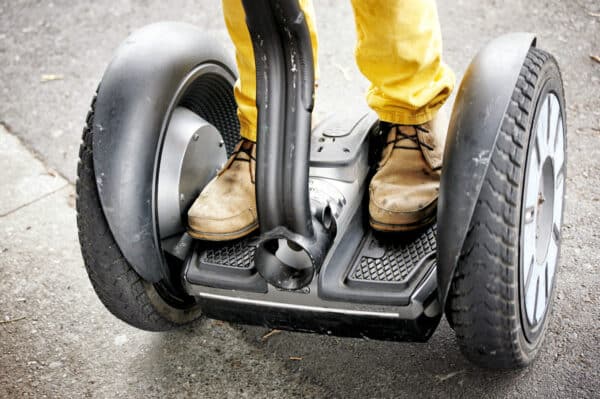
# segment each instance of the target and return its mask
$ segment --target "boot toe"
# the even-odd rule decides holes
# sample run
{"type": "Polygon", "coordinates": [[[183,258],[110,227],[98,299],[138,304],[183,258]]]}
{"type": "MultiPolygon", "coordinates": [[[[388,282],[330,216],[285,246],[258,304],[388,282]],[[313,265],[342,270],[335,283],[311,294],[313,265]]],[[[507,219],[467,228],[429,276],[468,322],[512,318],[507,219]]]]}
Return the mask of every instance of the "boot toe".
{"type": "Polygon", "coordinates": [[[404,190],[396,188],[392,191],[371,188],[370,192],[369,209],[371,220],[371,226],[377,230],[386,231],[401,231],[414,229],[430,223],[435,216],[437,205],[437,196],[425,198],[422,196],[413,196],[408,194],[414,191],[414,187],[409,190],[404,190]]]}
{"type": "Polygon", "coordinates": [[[258,223],[256,217],[256,212],[251,209],[246,209],[236,214],[218,214],[206,212],[189,212],[188,217],[189,234],[196,238],[215,240],[226,240],[238,238],[249,233],[258,227],[258,223]]]}

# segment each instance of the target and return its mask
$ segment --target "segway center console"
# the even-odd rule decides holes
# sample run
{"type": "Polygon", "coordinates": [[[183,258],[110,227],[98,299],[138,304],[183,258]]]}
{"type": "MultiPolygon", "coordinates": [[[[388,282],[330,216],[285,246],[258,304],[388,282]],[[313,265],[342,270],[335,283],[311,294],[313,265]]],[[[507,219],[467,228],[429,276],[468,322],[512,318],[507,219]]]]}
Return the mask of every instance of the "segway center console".
{"type": "Polygon", "coordinates": [[[244,0],[247,22],[253,41],[257,75],[258,136],[256,172],[256,194],[260,231],[246,238],[220,243],[193,240],[186,232],[187,209],[225,162],[240,138],[233,89],[237,74],[231,57],[200,29],[183,23],[157,23],[134,32],[117,51],[105,73],[87,117],[80,154],[77,189],[78,228],[85,265],[98,297],[115,316],[134,326],[153,331],[169,330],[203,316],[222,320],[297,331],[390,340],[427,341],[445,313],[464,355],[479,365],[501,368],[525,366],[534,358],[542,342],[552,308],[560,247],[564,192],[566,132],[564,95],[559,68],[551,55],[537,48],[533,34],[509,34],[491,41],[472,61],[457,92],[446,144],[436,224],[411,234],[381,234],[368,228],[367,189],[384,142],[374,113],[337,115],[311,128],[314,87],[313,56],[306,21],[296,0],[244,0]]]}

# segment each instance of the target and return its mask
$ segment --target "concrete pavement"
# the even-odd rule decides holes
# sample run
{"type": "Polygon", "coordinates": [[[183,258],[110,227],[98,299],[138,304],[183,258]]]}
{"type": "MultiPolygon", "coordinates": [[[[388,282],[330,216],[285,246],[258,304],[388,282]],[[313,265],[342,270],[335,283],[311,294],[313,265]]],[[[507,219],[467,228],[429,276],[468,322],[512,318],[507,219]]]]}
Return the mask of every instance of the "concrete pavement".
{"type": "Polygon", "coordinates": [[[325,394],[323,389],[309,382],[302,375],[286,368],[289,357],[272,356],[249,341],[244,333],[220,322],[203,320],[186,329],[166,334],[153,334],[131,328],[108,313],[97,299],[88,280],[80,258],[75,221],[73,186],[61,177],[48,177],[51,172],[25,148],[17,138],[0,128],[0,165],[2,172],[0,202],[4,206],[0,221],[0,397],[98,397],[102,398],[121,397],[288,397],[300,392],[307,397],[320,397],[325,394]],[[24,181],[30,190],[28,198],[14,198],[11,193],[20,191],[24,181]]]}

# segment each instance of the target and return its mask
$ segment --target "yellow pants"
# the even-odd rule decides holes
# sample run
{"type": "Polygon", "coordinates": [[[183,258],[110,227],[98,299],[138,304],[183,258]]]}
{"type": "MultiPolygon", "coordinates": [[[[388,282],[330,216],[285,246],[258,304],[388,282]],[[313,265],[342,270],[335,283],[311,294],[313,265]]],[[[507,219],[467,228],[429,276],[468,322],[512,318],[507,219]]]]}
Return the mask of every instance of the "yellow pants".
{"type": "MultiPolygon", "coordinates": [[[[441,61],[442,41],[435,0],[352,0],[357,34],[357,42],[355,54],[358,67],[371,83],[367,96],[367,103],[378,115],[382,121],[400,124],[421,124],[431,120],[452,91],[455,81],[454,72],[441,61]]],[[[256,77],[252,42],[245,21],[245,16],[241,0],[222,0],[226,25],[236,49],[236,59],[240,76],[235,86],[235,96],[237,103],[242,137],[256,142],[257,120],[256,97],[256,77]]],[[[318,44],[312,0],[298,0],[306,16],[311,35],[315,64],[318,44]]]]}

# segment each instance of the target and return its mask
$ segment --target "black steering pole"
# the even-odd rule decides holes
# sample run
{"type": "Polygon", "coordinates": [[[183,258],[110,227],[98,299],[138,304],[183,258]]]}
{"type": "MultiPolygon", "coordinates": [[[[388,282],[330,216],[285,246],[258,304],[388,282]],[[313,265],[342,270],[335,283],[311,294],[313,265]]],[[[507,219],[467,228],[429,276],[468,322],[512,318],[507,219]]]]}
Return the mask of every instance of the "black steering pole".
{"type": "Polygon", "coordinates": [[[314,61],[309,30],[305,16],[297,0],[243,0],[247,24],[253,44],[256,69],[256,104],[258,111],[256,182],[256,195],[258,216],[261,232],[260,243],[255,256],[255,264],[260,274],[271,284],[284,289],[298,289],[308,285],[319,268],[332,241],[331,233],[311,214],[308,184],[311,118],[314,101],[314,61]]]}

